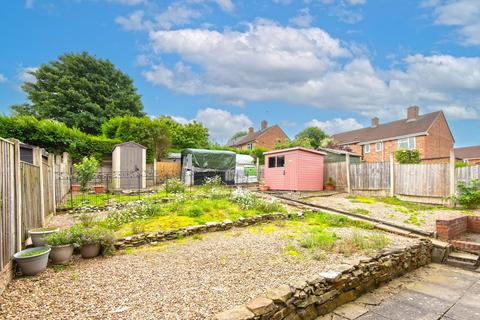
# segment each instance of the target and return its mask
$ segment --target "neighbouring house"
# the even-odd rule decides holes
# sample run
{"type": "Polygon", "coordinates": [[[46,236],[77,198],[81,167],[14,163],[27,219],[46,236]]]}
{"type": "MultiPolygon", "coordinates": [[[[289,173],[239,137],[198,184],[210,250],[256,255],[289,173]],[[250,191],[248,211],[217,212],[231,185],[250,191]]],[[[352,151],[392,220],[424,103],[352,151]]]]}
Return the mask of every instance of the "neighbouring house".
{"type": "Polygon", "coordinates": [[[247,135],[238,138],[231,142],[230,142],[229,146],[241,149],[252,149],[262,147],[270,150],[274,149],[277,143],[284,143],[290,139],[286,134],[278,125],[274,125],[270,127],[268,127],[266,119],[261,122],[261,129],[258,131],[254,131],[254,127],[250,127],[247,135]]]}
{"type": "Polygon", "coordinates": [[[346,155],[348,154],[350,159],[350,163],[361,163],[361,155],[343,150],[333,149],[329,148],[319,147],[318,150],[324,152],[325,154],[324,161],[325,163],[340,162],[345,162],[346,160],[346,155]]]}
{"type": "Polygon", "coordinates": [[[265,159],[264,175],[265,177],[265,184],[272,190],[307,191],[318,191],[323,190],[324,160],[325,152],[299,147],[285,149],[272,151],[264,153],[265,159]]]}
{"type": "Polygon", "coordinates": [[[471,165],[475,165],[480,164],[480,146],[468,146],[470,147],[466,147],[456,148],[454,149],[455,157],[456,158],[467,163],[471,165]]]}
{"type": "Polygon", "coordinates": [[[354,153],[361,154],[364,161],[371,162],[389,161],[389,154],[401,149],[417,149],[420,153],[422,163],[435,163],[448,162],[450,153],[453,148],[455,141],[443,112],[439,111],[421,115],[418,106],[412,106],[407,109],[407,118],[383,124],[381,124],[378,116],[372,119],[370,127],[341,133],[331,136],[338,145],[350,148],[354,153]]]}

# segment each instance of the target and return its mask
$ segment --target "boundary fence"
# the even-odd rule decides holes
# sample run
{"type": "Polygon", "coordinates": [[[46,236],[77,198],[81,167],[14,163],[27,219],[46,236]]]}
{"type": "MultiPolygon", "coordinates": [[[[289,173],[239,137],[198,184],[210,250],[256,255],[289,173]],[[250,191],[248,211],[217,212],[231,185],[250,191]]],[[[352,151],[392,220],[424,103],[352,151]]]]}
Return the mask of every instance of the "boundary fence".
{"type": "Polygon", "coordinates": [[[452,153],[450,163],[406,164],[398,164],[394,162],[392,154],[390,161],[384,162],[372,163],[350,164],[348,157],[346,162],[324,163],[324,172],[325,180],[331,177],[335,182],[338,189],[342,189],[349,193],[396,196],[414,201],[437,204],[447,204],[455,194],[458,181],[464,181],[469,182],[474,179],[480,179],[480,165],[455,168],[455,159],[452,153]]]}

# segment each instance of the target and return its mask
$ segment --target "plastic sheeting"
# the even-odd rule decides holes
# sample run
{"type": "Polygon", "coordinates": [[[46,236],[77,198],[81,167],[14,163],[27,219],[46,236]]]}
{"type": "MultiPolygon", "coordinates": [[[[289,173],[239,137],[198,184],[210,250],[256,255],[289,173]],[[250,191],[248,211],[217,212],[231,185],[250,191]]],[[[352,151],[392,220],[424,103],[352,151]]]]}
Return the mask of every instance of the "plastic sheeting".
{"type": "Polygon", "coordinates": [[[198,149],[185,149],[182,153],[182,158],[188,155],[191,155],[191,168],[217,171],[218,170],[235,170],[236,162],[236,154],[231,151],[214,150],[198,149]]]}

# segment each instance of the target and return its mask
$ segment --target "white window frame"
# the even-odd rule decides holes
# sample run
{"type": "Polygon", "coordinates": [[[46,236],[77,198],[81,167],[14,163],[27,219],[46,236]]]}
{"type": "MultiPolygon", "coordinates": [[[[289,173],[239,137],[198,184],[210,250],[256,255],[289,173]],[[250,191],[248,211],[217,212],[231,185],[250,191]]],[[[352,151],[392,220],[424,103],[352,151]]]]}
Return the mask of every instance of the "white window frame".
{"type": "Polygon", "coordinates": [[[416,137],[410,137],[406,138],[400,139],[398,141],[398,149],[410,149],[408,150],[416,149],[416,137]],[[405,144],[406,142],[407,147],[402,147],[402,144],[405,144]]]}
{"type": "Polygon", "coordinates": [[[370,144],[365,144],[363,147],[364,154],[370,153],[370,144]]]}
{"type": "Polygon", "coordinates": [[[248,143],[247,145],[247,149],[250,150],[254,149],[253,148],[253,143],[248,143]]]}
{"type": "Polygon", "coordinates": [[[375,151],[377,152],[381,152],[383,149],[383,144],[382,142],[379,142],[375,143],[375,151]]]}

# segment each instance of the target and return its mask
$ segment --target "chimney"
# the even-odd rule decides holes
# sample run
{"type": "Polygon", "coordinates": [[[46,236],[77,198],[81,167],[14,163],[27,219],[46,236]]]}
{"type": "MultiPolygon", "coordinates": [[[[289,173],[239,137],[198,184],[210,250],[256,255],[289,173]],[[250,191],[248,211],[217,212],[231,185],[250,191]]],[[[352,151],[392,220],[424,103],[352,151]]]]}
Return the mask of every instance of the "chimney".
{"type": "Polygon", "coordinates": [[[419,107],[417,106],[411,106],[407,108],[407,121],[412,121],[417,119],[419,115],[419,107]]]}
{"type": "Polygon", "coordinates": [[[379,126],[379,118],[377,117],[375,117],[371,119],[371,127],[374,128],[379,126]]]}
{"type": "Polygon", "coordinates": [[[264,119],[261,123],[261,130],[263,130],[267,128],[267,121],[265,120],[264,119]]]}
{"type": "Polygon", "coordinates": [[[253,127],[249,127],[248,131],[248,135],[252,135],[254,132],[254,128],[253,127]]]}

